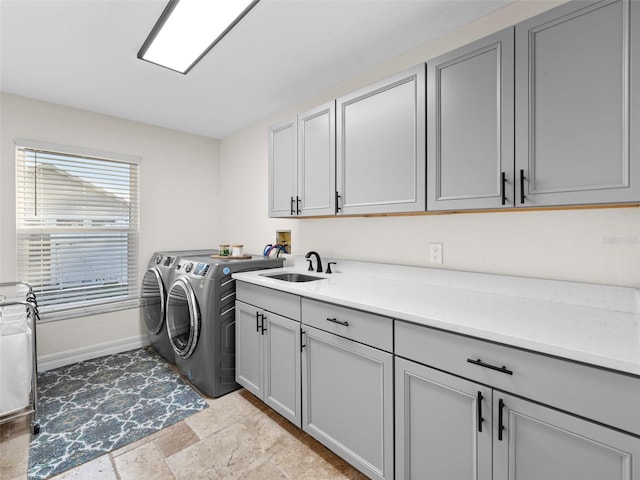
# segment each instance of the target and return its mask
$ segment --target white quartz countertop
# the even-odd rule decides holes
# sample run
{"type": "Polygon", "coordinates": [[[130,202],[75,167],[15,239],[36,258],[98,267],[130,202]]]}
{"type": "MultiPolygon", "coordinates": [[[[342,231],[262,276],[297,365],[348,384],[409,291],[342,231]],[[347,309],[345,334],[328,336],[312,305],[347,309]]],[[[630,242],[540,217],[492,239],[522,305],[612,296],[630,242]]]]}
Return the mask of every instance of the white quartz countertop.
{"type": "Polygon", "coordinates": [[[235,279],[313,299],[371,312],[397,319],[428,326],[640,376],[640,290],[629,288],[442,270],[414,267],[405,267],[338,260],[333,274],[309,272],[302,266],[232,274],[235,279]],[[273,279],[266,276],[280,272],[297,272],[322,277],[322,280],[296,283],[273,279]]]}

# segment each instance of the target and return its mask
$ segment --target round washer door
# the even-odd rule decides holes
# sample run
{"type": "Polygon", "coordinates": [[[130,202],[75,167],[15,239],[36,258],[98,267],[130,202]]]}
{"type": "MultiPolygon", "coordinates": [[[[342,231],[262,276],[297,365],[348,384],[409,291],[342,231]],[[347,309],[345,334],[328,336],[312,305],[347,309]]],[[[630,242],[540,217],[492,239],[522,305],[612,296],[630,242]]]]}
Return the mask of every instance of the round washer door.
{"type": "Polygon", "coordinates": [[[200,328],[200,314],[193,289],[189,283],[183,278],[179,278],[174,281],[169,290],[167,301],[167,327],[170,341],[175,353],[181,357],[186,358],[190,357],[195,349],[197,344],[200,328]]]}
{"type": "Polygon", "coordinates": [[[157,268],[151,268],[144,274],[141,290],[141,310],[145,325],[150,334],[157,334],[161,331],[165,318],[165,308],[166,296],[164,284],[160,273],[157,268]]]}

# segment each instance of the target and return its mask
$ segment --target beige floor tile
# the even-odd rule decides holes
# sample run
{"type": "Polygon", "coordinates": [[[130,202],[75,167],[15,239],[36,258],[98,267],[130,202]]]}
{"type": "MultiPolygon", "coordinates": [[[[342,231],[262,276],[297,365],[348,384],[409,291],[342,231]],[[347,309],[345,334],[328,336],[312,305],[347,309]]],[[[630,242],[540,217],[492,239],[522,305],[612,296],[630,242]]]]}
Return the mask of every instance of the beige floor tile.
{"type": "Polygon", "coordinates": [[[30,433],[30,429],[31,415],[26,415],[7,422],[0,424],[0,443],[5,440],[11,438],[12,436],[30,433]]]}
{"type": "Polygon", "coordinates": [[[51,480],[83,480],[87,479],[96,480],[118,480],[110,459],[108,455],[104,455],[76,467],[51,478],[51,480]]]}
{"type": "Polygon", "coordinates": [[[26,476],[28,465],[28,455],[30,436],[28,426],[26,429],[16,428],[6,425],[1,435],[2,439],[0,442],[0,479],[11,479],[15,477],[26,476]]]}
{"type": "Polygon", "coordinates": [[[270,417],[261,412],[257,413],[209,436],[197,443],[177,453],[166,460],[177,479],[214,479],[218,478],[231,479],[238,479],[244,474],[261,466],[271,457],[291,444],[295,439],[291,434],[270,417]]]}
{"type": "Polygon", "coordinates": [[[117,457],[151,442],[158,437],[165,434],[163,429],[153,434],[126,445],[122,447],[111,452],[112,457],[117,457]]]}
{"type": "Polygon", "coordinates": [[[182,421],[166,429],[166,434],[158,437],[153,442],[165,458],[170,456],[198,442],[199,438],[184,421],[182,421]]]}
{"type": "Polygon", "coordinates": [[[269,407],[261,400],[247,390],[243,388],[233,392],[243,398],[252,404],[258,409],[264,411],[271,411],[271,408],[269,407]]]}
{"type": "MultiPolygon", "coordinates": [[[[142,438],[136,441],[111,452],[112,457],[116,457],[122,455],[141,446],[151,442],[155,442],[159,441],[165,437],[170,436],[181,435],[183,429],[191,429],[182,421],[160,430],[148,436],[142,438]]],[[[175,453],[174,451],[169,454],[165,454],[165,456],[175,453]]]]}
{"type": "Polygon", "coordinates": [[[143,479],[164,480],[173,480],[174,477],[164,460],[162,453],[156,447],[152,441],[114,458],[119,480],[139,480],[143,479]]]}
{"type": "Polygon", "coordinates": [[[241,390],[226,395],[216,399],[208,399],[209,407],[189,417],[184,420],[199,438],[202,439],[252,415],[261,409],[253,402],[252,395],[241,390]]]}
{"type": "Polygon", "coordinates": [[[269,408],[263,413],[271,418],[289,433],[296,438],[300,438],[307,435],[305,432],[278,413],[270,408],[269,408]]]}
{"type": "MultiPolygon", "coordinates": [[[[305,480],[342,479],[363,480],[367,478],[246,391],[241,390],[217,399],[206,399],[210,406],[206,410],[118,450],[55,477],[51,480],[115,480],[182,479],[305,480]]],[[[30,434],[30,418],[14,423],[0,425],[0,480],[26,480],[30,434]]]]}
{"type": "Polygon", "coordinates": [[[294,443],[273,457],[270,461],[275,465],[290,479],[309,480],[324,480],[353,479],[364,480],[368,477],[363,475],[346,462],[307,435],[294,443]]]}
{"type": "Polygon", "coordinates": [[[276,466],[268,462],[267,462],[254,469],[242,474],[238,479],[245,480],[289,480],[276,466]]]}

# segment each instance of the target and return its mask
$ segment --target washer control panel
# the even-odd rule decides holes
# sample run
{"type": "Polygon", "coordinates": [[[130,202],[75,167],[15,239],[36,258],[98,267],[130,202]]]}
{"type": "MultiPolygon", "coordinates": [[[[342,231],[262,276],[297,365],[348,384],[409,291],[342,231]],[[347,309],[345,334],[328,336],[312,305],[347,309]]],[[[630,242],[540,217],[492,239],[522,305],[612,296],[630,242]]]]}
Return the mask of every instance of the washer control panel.
{"type": "Polygon", "coordinates": [[[204,263],[197,263],[194,270],[194,275],[200,276],[204,277],[207,273],[209,269],[209,265],[204,263]]]}
{"type": "Polygon", "coordinates": [[[190,274],[194,276],[201,277],[205,277],[209,270],[210,266],[209,264],[197,262],[192,262],[187,260],[183,260],[178,263],[176,269],[177,271],[190,274]]]}
{"type": "Polygon", "coordinates": [[[177,257],[171,256],[164,256],[161,254],[159,254],[155,256],[153,260],[156,265],[167,266],[172,266],[176,258],[177,257]]]}

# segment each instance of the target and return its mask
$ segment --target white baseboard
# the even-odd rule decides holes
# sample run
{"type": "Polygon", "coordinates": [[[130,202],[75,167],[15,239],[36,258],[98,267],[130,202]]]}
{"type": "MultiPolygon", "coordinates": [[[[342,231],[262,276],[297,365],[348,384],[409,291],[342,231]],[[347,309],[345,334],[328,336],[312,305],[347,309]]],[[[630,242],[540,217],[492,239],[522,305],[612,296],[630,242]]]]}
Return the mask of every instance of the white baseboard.
{"type": "Polygon", "coordinates": [[[103,356],[127,351],[148,346],[150,343],[147,335],[142,336],[135,336],[74,349],[45,355],[38,355],[38,371],[44,371],[75,363],[103,356]]]}

